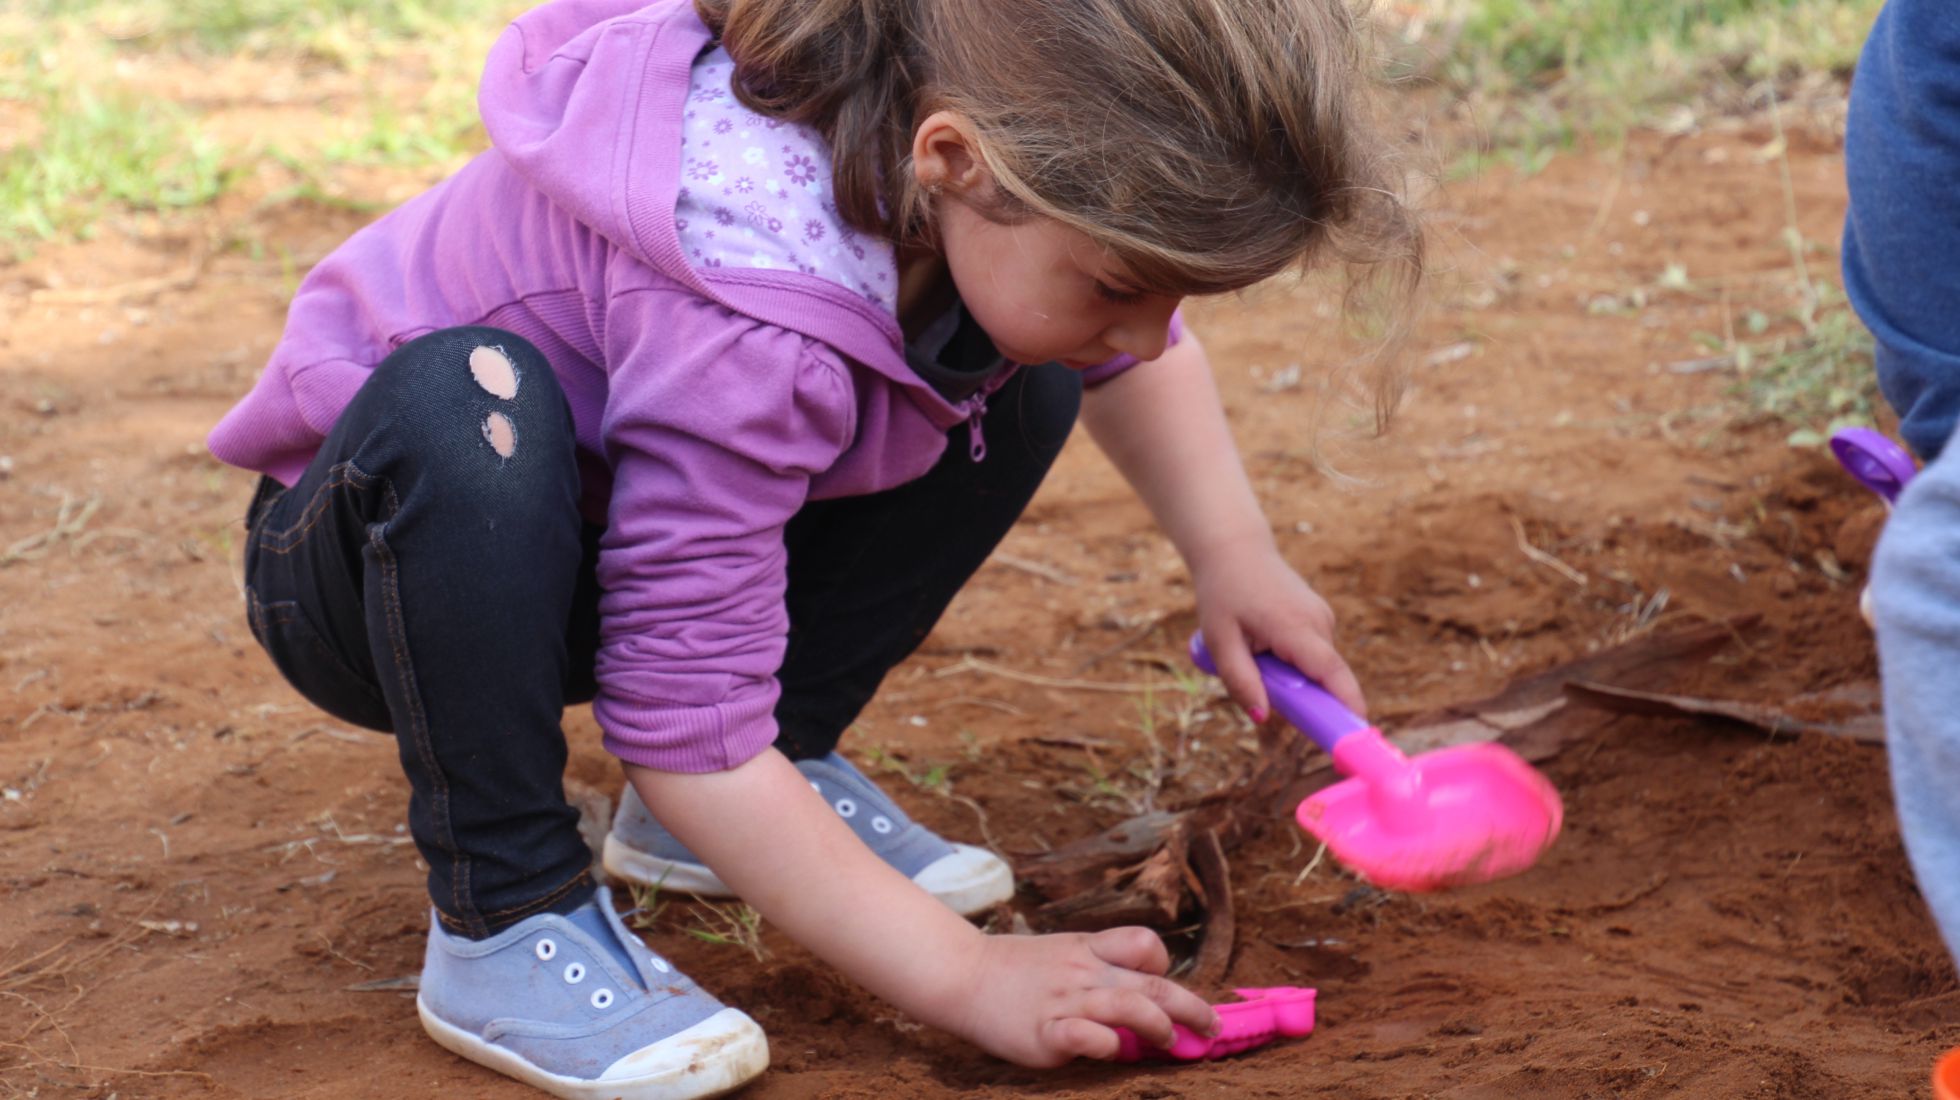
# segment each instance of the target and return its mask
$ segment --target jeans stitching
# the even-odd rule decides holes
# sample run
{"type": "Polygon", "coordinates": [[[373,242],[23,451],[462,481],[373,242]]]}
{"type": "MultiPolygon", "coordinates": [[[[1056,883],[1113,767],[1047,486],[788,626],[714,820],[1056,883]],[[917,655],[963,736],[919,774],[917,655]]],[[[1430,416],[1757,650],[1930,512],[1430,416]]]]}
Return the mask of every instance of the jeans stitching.
{"type": "MultiPolygon", "coordinates": [[[[261,548],[284,554],[296,549],[325,513],[328,490],[345,486],[364,489],[370,480],[349,462],[338,467],[336,476],[320,487],[308,502],[303,522],[278,532],[267,531],[264,527],[272,506],[283,492],[268,500],[259,518],[261,526],[256,541],[261,548]]],[[[274,626],[284,626],[303,619],[297,601],[264,601],[249,585],[246,590],[249,615],[255,619],[262,646],[274,626]]],[[[365,689],[377,700],[386,701],[372,678],[359,672],[323,641],[310,623],[305,623],[307,644],[353,685],[365,689]]]]}
{"type": "MultiPolygon", "coordinates": [[[[558,899],[575,889],[591,881],[590,868],[584,868],[564,883],[538,899],[505,909],[479,915],[479,922],[486,924],[483,931],[488,932],[487,923],[484,919],[517,915],[519,920],[543,910],[556,903],[558,899]]],[[[438,909],[435,914],[444,927],[467,933],[477,931],[474,927],[462,919],[453,917],[438,909]]]]}
{"type": "Polygon", "coordinates": [[[484,918],[495,918],[534,911],[548,906],[590,879],[590,868],[582,868],[578,873],[564,883],[538,899],[503,909],[481,914],[484,918]]]}
{"type": "Polygon", "coordinates": [[[321,484],[315,491],[302,512],[300,519],[293,526],[276,531],[263,527],[256,540],[260,548],[282,554],[291,552],[325,515],[330,491],[341,487],[366,488],[374,480],[347,462],[333,468],[334,476],[321,484]]]}
{"type": "Polygon", "coordinates": [[[247,585],[245,592],[247,606],[248,624],[251,628],[255,638],[259,639],[262,645],[266,632],[265,628],[266,624],[262,602],[252,588],[247,585]]]}
{"type": "MultiPolygon", "coordinates": [[[[459,850],[449,818],[449,786],[436,755],[413,672],[413,664],[408,651],[400,593],[398,563],[385,539],[385,527],[400,511],[399,497],[390,481],[367,476],[349,462],[341,465],[347,483],[365,485],[379,483],[385,495],[387,514],[382,521],[369,526],[369,543],[374,551],[382,580],[381,591],[393,666],[408,719],[408,735],[430,778],[432,824],[437,832],[437,839],[452,856],[451,905],[459,912],[475,913],[474,904],[464,905],[470,873],[470,858],[459,850]]],[[[478,913],[468,930],[478,932],[483,920],[478,913]]]]}

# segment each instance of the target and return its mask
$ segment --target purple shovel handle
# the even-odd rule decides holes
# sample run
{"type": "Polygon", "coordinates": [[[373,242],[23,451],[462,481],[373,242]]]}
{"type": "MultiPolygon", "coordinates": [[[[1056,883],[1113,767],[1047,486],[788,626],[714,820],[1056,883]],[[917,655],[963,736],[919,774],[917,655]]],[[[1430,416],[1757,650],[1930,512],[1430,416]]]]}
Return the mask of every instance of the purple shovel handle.
{"type": "Polygon", "coordinates": [[[1830,440],[1830,448],[1844,469],[1860,482],[1878,494],[1889,503],[1894,503],[1907,483],[1917,472],[1914,462],[1904,449],[1883,434],[1869,428],[1848,428],[1835,433],[1830,440]]]}
{"type": "MultiPolygon", "coordinates": [[[[1367,722],[1350,711],[1317,683],[1293,666],[1272,654],[1258,654],[1255,659],[1271,703],[1284,718],[1329,753],[1348,736],[1371,728],[1367,722]]],[[[1201,634],[1194,633],[1189,647],[1193,661],[1204,672],[1217,676],[1217,670],[1201,634]]]]}

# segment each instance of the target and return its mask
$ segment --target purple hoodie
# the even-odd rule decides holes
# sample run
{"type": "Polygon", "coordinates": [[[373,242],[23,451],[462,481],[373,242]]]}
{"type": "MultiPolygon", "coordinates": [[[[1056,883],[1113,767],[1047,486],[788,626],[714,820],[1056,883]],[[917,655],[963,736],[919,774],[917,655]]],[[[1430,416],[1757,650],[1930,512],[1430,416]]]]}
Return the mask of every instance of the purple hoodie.
{"type": "MultiPolygon", "coordinates": [[[[951,405],[907,367],[897,318],[876,297],[802,269],[691,265],[677,226],[692,73],[712,39],[687,0],[556,0],[517,19],[491,50],[478,98],[493,147],[446,181],[359,232],[312,270],[293,298],[286,331],[255,388],[212,431],[208,445],[219,459],[293,484],[370,370],[399,345],[439,328],[482,323],[518,333],[547,355],[570,402],[578,443],[584,513],[607,528],[600,548],[601,632],[594,711],[609,750],[628,761],[674,772],[733,768],[770,745],[786,631],[784,525],[806,500],[874,493],[923,475],[942,454],[952,427],[979,417],[985,394],[951,405]]],[[[813,132],[769,121],[784,153],[824,155],[813,132]]],[[[1129,364],[1111,362],[1091,372],[1097,382],[1129,364]]]]}

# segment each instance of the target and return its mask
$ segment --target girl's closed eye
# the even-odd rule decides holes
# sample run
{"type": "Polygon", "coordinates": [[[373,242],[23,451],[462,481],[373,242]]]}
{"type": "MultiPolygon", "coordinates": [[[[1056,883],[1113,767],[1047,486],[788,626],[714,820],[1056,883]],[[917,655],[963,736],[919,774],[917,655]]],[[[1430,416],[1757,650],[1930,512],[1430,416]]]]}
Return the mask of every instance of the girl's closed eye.
{"type": "Polygon", "coordinates": [[[1141,301],[1145,296],[1142,292],[1138,291],[1120,289],[1112,287],[1100,280],[1095,280],[1095,292],[1101,298],[1113,304],[1123,305],[1134,304],[1141,301]]]}

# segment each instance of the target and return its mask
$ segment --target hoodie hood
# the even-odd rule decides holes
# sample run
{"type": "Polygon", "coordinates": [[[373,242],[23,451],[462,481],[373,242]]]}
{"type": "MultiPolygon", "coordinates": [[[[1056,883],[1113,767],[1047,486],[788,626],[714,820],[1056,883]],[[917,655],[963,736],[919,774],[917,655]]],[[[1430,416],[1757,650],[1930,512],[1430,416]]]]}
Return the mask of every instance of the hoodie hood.
{"type": "Polygon", "coordinates": [[[519,175],[563,209],[625,252],[684,286],[737,312],[817,339],[897,384],[942,430],[962,421],[971,411],[948,403],[908,366],[896,317],[844,288],[801,272],[735,268],[700,271],[687,262],[674,222],[682,163],[683,118],[693,64],[714,39],[688,0],[554,0],[519,17],[501,36],[489,56],[479,90],[479,109],[494,147],[519,175]]]}
{"type": "Polygon", "coordinates": [[[661,236],[649,222],[657,211],[634,208],[659,202],[634,180],[674,179],[680,138],[680,112],[660,108],[684,96],[688,67],[711,36],[686,0],[557,0],[526,13],[507,28],[490,52],[479,89],[479,110],[494,147],[526,180],[575,217],[639,259],[665,271],[661,236]]]}

